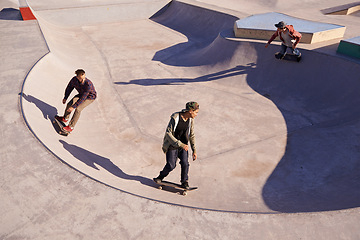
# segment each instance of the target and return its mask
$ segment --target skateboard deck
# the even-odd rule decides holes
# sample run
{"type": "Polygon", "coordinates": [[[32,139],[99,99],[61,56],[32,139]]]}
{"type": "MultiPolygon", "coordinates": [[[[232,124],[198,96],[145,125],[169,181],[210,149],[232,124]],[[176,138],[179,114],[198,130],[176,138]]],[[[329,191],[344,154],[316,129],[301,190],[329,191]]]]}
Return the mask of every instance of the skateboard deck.
{"type": "Polygon", "coordinates": [[[290,53],[286,53],[284,57],[283,58],[279,57],[282,55],[278,52],[276,53],[275,54],[275,58],[283,60],[293,61],[300,62],[301,60],[301,54],[298,56],[290,53]]]}
{"type": "Polygon", "coordinates": [[[172,187],[173,188],[181,191],[180,194],[185,195],[183,196],[187,195],[188,190],[189,191],[192,191],[198,189],[198,187],[191,187],[188,189],[184,188],[179,184],[174,183],[166,181],[162,181],[158,183],[155,184],[159,184],[158,189],[162,190],[164,186],[168,187],[172,187]]]}
{"type": "Polygon", "coordinates": [[[53,121],[52,121],[54,126],[56,130],[59,134],[64,136],[68,136],[69,132],[66,131],[62,128],[66,126],[63,122],[59,121],[55,118],[57,116],[55,116],[53,121]]]}

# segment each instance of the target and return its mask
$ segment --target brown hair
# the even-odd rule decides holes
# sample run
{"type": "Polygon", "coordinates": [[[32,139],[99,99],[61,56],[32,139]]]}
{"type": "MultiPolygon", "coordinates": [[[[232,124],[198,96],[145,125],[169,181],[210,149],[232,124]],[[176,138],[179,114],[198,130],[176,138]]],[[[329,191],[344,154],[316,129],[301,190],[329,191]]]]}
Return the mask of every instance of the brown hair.
{"type": "Polygon", "coordinates": [[[75,71],[75,74],[78,76],[80,76],[85,74],[85,71],[83,69],[79,69],[75,71]]]}
{"type": "Polygon", "coordinates": [[[199,109],[199,104],[196,102],[193,101],[191,102],[186,103],[186,110],[191,110],[195,111],[195,110],[199,109]]]}

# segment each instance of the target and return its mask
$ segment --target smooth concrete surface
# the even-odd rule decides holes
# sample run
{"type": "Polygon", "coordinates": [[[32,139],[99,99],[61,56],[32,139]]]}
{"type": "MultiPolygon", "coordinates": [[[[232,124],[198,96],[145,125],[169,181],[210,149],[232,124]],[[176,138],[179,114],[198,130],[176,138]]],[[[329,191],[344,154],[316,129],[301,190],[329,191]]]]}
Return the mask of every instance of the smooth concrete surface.
{"type": "Polygon", "coordinates": [[[353,44],[360,45],[360,36],[357,36],[359,37],[355,37],[350,39],[345,39],[342,41],[345,41],[353,44]]]}
{"type": "Polygon", "coordinates": [[[236,21],[234,27],[235,36],[241,38],[259,39],[266,40],[270,39],[273,34],[276,30],[275,24],[281,21],[283,21],[289,25],[293,25],[296,30],[302,34],[301,42],[310,44],[319,42],[326,41],[343,37],[345,32],[345,27],[339,25],[310,21],[293,17],[285,14],[274,12],[270,12],[272,13],[259,14],[244,18],[236,21]]]}
{"type": "MultiPolygon", "coordinates": [[[[151,7],[147,14],[127,11],[130,17],[112,22],[102,17],[104,8],[99,6],[99,22],[82,25],[75,21],[61,24],[68,11],[62,11],[58,4],[55,16],[48,20],[46,10],[50,1],[28,1],[39,21],[25,21],[1,20],[1,41],[7,45],[0,49],[7,61],[1,67],[2,90],[1,199],[2,210],[0,239],[269,239],[358,239],[360,235],[358,228],[360,198],[358,173],[360,169],[358,145],[360,111],[356,107],[360,100],[357,92],[359,62],[333,54],[325,54],[322,47],[317,50],[302,49],[303,59],[301,64],[274,60],[273,54],[279,47],[275,44],[265,49],[265,42],[232,39],[228,34],[238,16],[244,15],[239,7],[239,14],[229,14],[203,8],[205,4],[174,2],[150,19],[143,16],[153,15],[151,7]],[[171,113],[181,109],[188,100],[199,101],[201,109],[196,121],[196,129],[199,160],[191,162],[190,183],[200,188],[185,197],[173,193],[156,189],[151,180],[163,167],[165,158],[161,150],[162,137],[171,113]],[[84,68],[98,91],[99,98],[84,111],[74,132],[69,137],[61,137],[53,129],[50,119],[56,113],[62,114],[64,107],[61,102],[65,86],[77,68],[84,68]]],[[[79,8],[83,2],[63,1],[64,8],[79,8]]],[[[167,180],[179,181],[179,166],[167,180]]],[[[349,28],[356,30],[354,22],[349,28]]]]}

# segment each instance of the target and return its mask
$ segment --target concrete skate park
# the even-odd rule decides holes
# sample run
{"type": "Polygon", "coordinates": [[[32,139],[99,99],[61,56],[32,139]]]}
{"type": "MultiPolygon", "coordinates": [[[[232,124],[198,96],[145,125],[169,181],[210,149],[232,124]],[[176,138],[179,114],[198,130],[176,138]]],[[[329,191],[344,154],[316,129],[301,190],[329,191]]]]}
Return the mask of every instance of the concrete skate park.
{"type": "MultiPolygon", "coordinates": [[[[146,1],[98,0],[81,1],[5,0],[0,3],[1,51],[3,62],[0,66],[2,100],[1,177],[1,200],[2,210],[0,239],[292,239],[360,239],[358,227],[360,199],[360,149],[359,70],[360,59],[357,54],[360,34],[358,5],[350,1],[309,1],[290,4],[286,1],[242,1],[228,0],[178,1],[150,0],[146,1]],[[184,196],[168,189],[159,190],[153,180],[165,164],[165,156],[161,149],[165,129],[172,113],[181,110],[188,101],[199,101],[200,111],[194,122],[198,159],[190,162],[189,183],[199,189],[184,196]],[[62,115],[66,106],[62,104],[65,88],[77,68],[84,68],[87,76],[94,84],[98,94],[96,101],[84,110],[73,132],[67,137],[57,134],[51,121],[56,114],[62,115]],[[304,35],[298,46],[302,54],[301,63],[277,60],[273,57],[281,45],[278,41],[265,48],[267,40],[275,30],[274,24],[282,20],[292,25],[304,35]],[[30,9],[36,19],[24,21],[20,13],[21,8],[30,9]]],[[[180,164],[165,180],[180,182],[180,164]]]]}

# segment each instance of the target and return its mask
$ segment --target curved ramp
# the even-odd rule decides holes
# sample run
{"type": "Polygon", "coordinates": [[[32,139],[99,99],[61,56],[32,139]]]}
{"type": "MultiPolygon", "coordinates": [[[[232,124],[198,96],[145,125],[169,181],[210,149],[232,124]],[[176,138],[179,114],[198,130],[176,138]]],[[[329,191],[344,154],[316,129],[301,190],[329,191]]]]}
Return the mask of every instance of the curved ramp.
{"type": "MultiPolygon", "coordinates": [[[[166,11],[151,20],[139,18],[135,21],[65,27],[49,23],[40,10],[35,12],[51,52],[37,63],[26,79],[23,94],[23,104],[24,114],[29,126],[44,145],[62,161],[86,175],[111,187],[142,197],[172,204],[219,211],[265,213],[274,212],[304,212],[345,209],[359,206],[359,180],[357,176],[360,166],[357,146],[354,142],[358,134],[358,122],[360,112],[356,107],[360,100],[356,91],[359,86],[356,70],[360,65],[342,59],[303,50],[304,61],[300,64],[274,60],[273,53],[277,50],[274,45],[264,50],[264,44],[230,39],[226,28],[231,29],[232,25],[209,25],[209,35],[201,35],[201,42],[196,34],[202,28],[198,25],[182,24],[176,28],[183,15],[168,14],[167,11],[194,12],[189,17],[213,15],[229,19],[233,17],[175,1],[166,11]],[[172,193],[157,190],[151,179],[156,176],[166,161],[161,149],[162,136],[171,113],[181,109],[188,100],[196,100],[201,104],[201,110],[196,120],[196,128],[199,160],[191,163],[190,184],[199,186],[199,190],[184,198],[172,193]],[[95,103],[86,108],[74,132],[67,138],[59,136],[52,127],[50,118],[57,113],[62,114],[64,107],[61,103],[65,87],[76,68],[84,68],[97,89],[99,96],[95,103]],[[178,45],[186,45],[186,51],[179,51],[178,45]]],[[[179,181],[179,166],[167,179],[171,181],[179,181]]]]}

